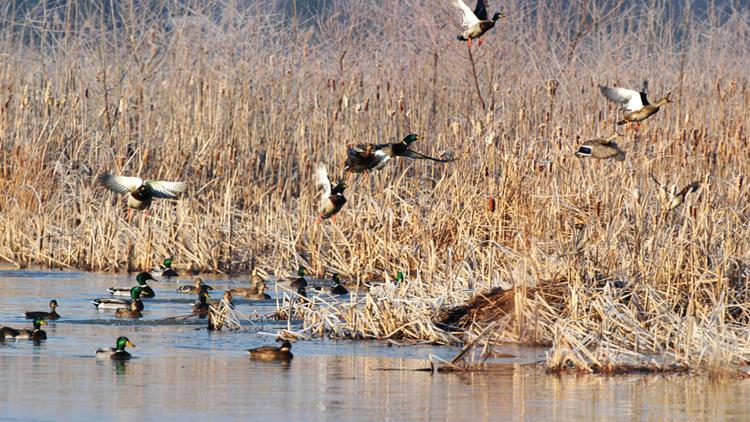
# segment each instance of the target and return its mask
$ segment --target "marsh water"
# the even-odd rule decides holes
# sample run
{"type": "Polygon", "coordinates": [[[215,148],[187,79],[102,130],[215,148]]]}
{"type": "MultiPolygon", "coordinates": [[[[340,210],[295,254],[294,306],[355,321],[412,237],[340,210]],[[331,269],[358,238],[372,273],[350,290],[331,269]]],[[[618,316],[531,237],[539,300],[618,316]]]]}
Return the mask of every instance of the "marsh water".
{"type": "MultiPolygon", "coordinates": [[[[458,351],[449,347],[389,345],[383,342],[315,340],[294,342],[294,359],[288,364],[251,361],[244,350],[274,343],[272,334],[285,323],[243,321],[243,330],[232,332],[207,332],[204,320],[172,320],[167,318],[189,313],[193,296],[176,293],[177,281],[152,283],[157,298],[145,300],[144,318],[136,321],[115,320],[111,311],[97,311],[90,301],[96,297],[107,297],[106,287],[135,285],[134,277],[71,272],[0,269],[0,326],[26,328],[31,326],[22,311],[48,309],[48,300],[57,299],[62,318],[45,326],[49,339],[39,344],[20,340],[0,341],[0,420],[85,420],[100,416],[125,420],[166,420],[221,419],[237,420],[480,420],[563,419],[588,420],[747,420],[750,416],[750,380],[724,380],[712,383],[707,377],[690,375],[566,376],[548,375],[538,364],[544,357],[544,349],[509,346],[502,351],[513,357],[497,359],[491,370],[483,372],[436,374],[413,370],[426,367],[429,354],[446,359],[458,351]],[[113,347],[117,336],[125,335],[138,346],[130,350],[134,359],[120,364],[98,361],[92,356],[98,347],[113,347]]],[[[237,301],[237,309],[246,315],[271,313],[276,309],[274,300],[262,302],[237,301]]],[[[217,290],[246,283],[241,279],[212,279],[209,275],[203,279],[217,290]]]]}

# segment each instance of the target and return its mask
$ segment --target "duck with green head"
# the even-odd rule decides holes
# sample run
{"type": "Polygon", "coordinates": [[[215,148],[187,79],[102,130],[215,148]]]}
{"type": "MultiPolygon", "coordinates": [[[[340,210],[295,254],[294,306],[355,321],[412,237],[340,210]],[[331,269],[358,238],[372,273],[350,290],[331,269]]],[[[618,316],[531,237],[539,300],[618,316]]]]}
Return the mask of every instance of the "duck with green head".
{"type": "MultiPolygon", "coordinates": [[[[153,289],[148,285],[147,281],[152,280],[156,281],[150,273],[146,272],[142,272],[136,275],[136,280],[138,284],[141,289],[141,298],[151,298],[155,297],[155,293],[153,289]]],[[[130,296],[131,294],[132,287],[111,287],[106,290],[114,296],[130,296]]]]}
{"type": "Polygon", "coordinates": [[[55,311],[58,306],[58,302],[54,299],[49,302],[50,312],[41,311],[37,311],[25,312],[25,319],[31,319],[42,318],[46,320],[56,320],[60,318],[60,315],[55,311]]]}
{"type": "Polygon", "coordinates": [[[462,33],[456,37],[460,41],[467,41],[468,45],[471,46],[472,39],[477,39],[481,47],[482,41],[480,37],[493,28],[498,20],[505,17],[504,12],[497,12],[488,20],[488,14],[486,0],[478,0],[475,8],[473,11],[461,0],[454,0],[454,5],[460,9],[463,15],[462,26],[462,33]]]}
{"type": "Polygon", "coordinates": [[[125,360],[130,359],[131,355],[125,350],[126,346],[137,347],[126,337],[122,336],[117,339],[115,348],[103,348],[97,349],[94,356],[98,359],[125,360]]]}
{"type": "Polygon", "coordinates": [[[163,260],[163,265],[164,269],[161,272],[161,277],[164,277],[168,279],[175,277],[179,275],[177,271],[176,270],[172,268],[173,260],[172,258],[167,258],[163,260]]]}
{"type": "Polygon", "coordinates": [[[148,179],[144,180],[139,177],[131,177],[115,175],[108,173],[104,173],[98,177],[98,181],[108,189],[117,193],[128,194],[127,198],[128,214],[128,222],[132,219],[133,210],[146,210],[146,216],[153,199],[154,198],[162,198],[175,199],[179,193],[186,192],[188,185],[184,182],[174,182],[148,179]]]}
{"type": "Polygon", "coordinates": [[[143,304],[140,298],[142,290],[141,286],[137,286],[130,289],[131,296],[130,300],[125,299],[103,298],[99,298],[92,301],[97,309],[118,309],[123,308],[128,310],[131,306],[131,302],[135,302],[138,310],[143,311],[143,304]]]}
{"type": "Polygon", "coordinates": [[[455,161],[454,159],[443,160],[427,156],[410,149],[410,145],[416,141],[422,139],[419,135],[414,134],[410,134],[403,138],[401,142],[384,144],[364,144],[349,146],[347,150],[347,158],[344,171],[347,172],[359,173],[371,170],[378,170],[384,167],[390,159],[397,156],[415,159],[424,159],[444,163],[455,161]]]}
{"type": "Polygon", "coordinates": [[[291,343],[285,339],[280,347],[266,346],[247,350],[247,351],[252,359],[273,361],[288,361],[292,359],[293,355],[291,352],[291,343]]]}
{"type": "Polygon", "coordinates": [[[203,281],[200,277],[196,277],[194,281],[194,286],[184,285],[179,287],[175,290],[180,293],[193,294],[198,294],[205,290],[214,290],[211,286],[203,283],[203,281]]]}
{"type": "Polygon", "coordinates": [[[290,283],[290,286],[294,288],[301,287],[307,287],[308,283],[304,277],[305,275],[305,270],[303,266],[299,266],[298,269],[297,273],[297,277],[292,279],[290,283]]]}
{"type": "Polygon", "coordinates": [[[32,323],[33,325],[33,330],[25,329],[16,329],[9,327],[0,327],[0,339],[19,339],[42,340],[46,340],[47,336],[45,331],[41,330],[41,325],[48,325],[43,318],[35,318],[32,323]]]}
{"type": "Polygon", "coordinates": [[[331,294],[336,295],[345,295],[349,293],[347,289],[343,286],[339,277],[338,273],[333,273],[332,278],[334,285],[331,289],[331,294]]]}

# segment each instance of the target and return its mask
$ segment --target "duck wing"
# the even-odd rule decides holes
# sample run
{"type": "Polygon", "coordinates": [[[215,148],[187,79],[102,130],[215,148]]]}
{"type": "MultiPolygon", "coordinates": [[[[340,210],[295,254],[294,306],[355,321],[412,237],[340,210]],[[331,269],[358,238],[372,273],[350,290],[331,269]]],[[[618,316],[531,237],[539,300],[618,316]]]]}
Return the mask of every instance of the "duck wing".
{"type": "Polygon", "coordinates": [[[178,193],[185,192],[187,189],[187,183],[183,182],[176,182],[156,180],[146,180],[144,183],[147,188],[151,191],[154,197],[161,198],[169,198],[171,199],[176,198],[178,193]]]}
{"type": "Polygon", "coordinates": [[[461,0],[454,0],[454,4],[457,8],[461,10],[463,16],[462,25],[463,29],[467,29],[479,23],[479,20],[472,10],[461,0]]]}
{"type": "Polygon", "coordinates": [[[485,0],[477,0],[477,3],[475,8],[473,12],[476,17],[480,20],[487,20],[488,18],[488,14],[486,2],[485,0]]]}
{"type": "Polygon", "coordinates": [[[649,104],[647,100],[644,102],[646,95],[634,90],[617,87],[610,87],[599,85],[599,89],[606,98],[616,103],[620,104],[621,107],[630,111],[636,111],[641,109],[644,105],[649,104]]]}
{"type": "Polygon", "coordinates": [[[455,158],[449,159],[440,159],[431,157],[409,149],[406,149],[402,155],[404,157],[415,159],[423,159],[430,160],[435,162],[446,163],[452,162],[456,160],[455,158]]]}
{"type": "Polygon", "coordinates": [[[362,172],[366,170],[371,169],[377,166],[380,160],[379,156],[383,153],[376,150],[379,145],[367,144],[351,145],[347,149],[347,157],[345,167],[347,170],[355,172],[362,172]]]}
{"type": "Polygon", "coordinates": [[[316,172],[317,184],[323,188],[322,201],[329,197],[331,193],[331,183],[327,171],[325,167],[321,162],[316,167],[316,172]]]}
{"type": "Polygon", "coordinates": [[[104,173],[98,177],[98,181],[108,189],[114,192],[121,193],[127,193],[132,192],[139,188],[144,183],[142,179],[138,177],[131,177],[114,175],[109,173],[104,173]]]}

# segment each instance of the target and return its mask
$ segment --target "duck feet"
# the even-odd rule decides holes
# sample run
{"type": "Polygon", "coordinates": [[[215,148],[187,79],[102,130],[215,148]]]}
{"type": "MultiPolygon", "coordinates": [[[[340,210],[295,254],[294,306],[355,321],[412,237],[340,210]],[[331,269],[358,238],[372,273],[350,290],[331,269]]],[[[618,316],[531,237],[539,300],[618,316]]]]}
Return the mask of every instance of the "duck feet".
{"type": "Polygon", "coordinates": [[[128,215],[127,220],[128,224],[130,224],[132,220],[133,213],[133,209],[131,208],[129,208],[128,211],[128,215]]]}
{"type": "Polygon", "coordinates": [[[471,38],[467,38],[467,44],[468,48],[471,48],[472,43],[472,39],[471,38]]]}
{"type": "Polygon", "coordinates": [[[477,41],[478,47],[481,47],[483,42],[481,38],[480,37],[477,41]]]}
{"type": "Polygon", "coordinates": [[[317,216],[316,224],[321,224],[322,222],[322,214],[319,214],[318,218],[317,216]]]}

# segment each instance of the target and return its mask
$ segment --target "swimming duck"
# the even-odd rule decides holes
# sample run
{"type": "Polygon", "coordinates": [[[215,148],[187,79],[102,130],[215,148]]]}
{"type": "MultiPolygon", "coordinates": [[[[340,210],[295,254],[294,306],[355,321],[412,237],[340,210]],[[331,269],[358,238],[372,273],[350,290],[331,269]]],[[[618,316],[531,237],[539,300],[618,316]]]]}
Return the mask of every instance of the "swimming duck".
{"type": "Polygon", "coordinates": [[[131,288],[131,299],[98,298],[91,302],[99,309],[117,309],[122,308],[129,309],[131,305],[131,301],[136,303],[139,311],[143,311],[143,304],[140,299],[140,295],[142,290],[140,286],[131,288]]]}
{"type": "Polygon", "coordinates": [[[606,98],[620,105],[623,109],[629,111],[623,117],[623,119],[617,122],[617,125],[622,125],[626,123],[636,123],[644,120],[659,111],[660,107],[668,103],[672,102],[670,98],[672,92],[669,92],[663,97],[652,104],[648,100],[646,91],[648,86],[647,81],[644,81],[642,91],[638,91],[624,88],[603,86],[599,84],[599,89],[606,98]]]}
{"type": "Polygon", "coordinates": [[[42,318],[46,320],[56,320],[60,318],[60,315],[55,311],[58,306],[57,301],[53,299],[49,302],[50,312],[41,311],[37,311],[25,312],[25,319],[33,319],[42,318]]]}
{"type": "Polygon", "coordinates": [[[466,41],[470,47],[472,39],[477,39],[481,47],[482,41],[480,37],[495,26],[496,22],[501,18],[505,17],[504,13],[498,12],[493,15],[492,19],[488,19],[487,5],[485,0],[478,0],[475,8],[473,12],[462,0],[454,0],[454,5],[460,9],[463,14],[462,28],[463,30],[462,34],[458,35],[457,39],[461,41],[466,41]]]}
{"type": "Polygon", "coordinates": [[[280,347],[266,346],[247,350],[251,359],[266,360],[290,361],[294,356],[291,352],[291,343],[285,339],[280,347]]]}
{"type": "Polygon", "coordinates": [[[305,288],[305,287],[300,286],[297,290],[297,294],[302,298],[307,299],[307,294],[305,288]]]}
{"type": "Polygon", "coordinates": [[[141,301],[131,301],[128,308],[122,308],[116,309],[114,316],[118,318],[131,318],[135,319],[138,318],[142,318],[143,316],[141,312],[142,309],[138,309],[138,303],[141,301]]]}
{"type": "Polygon", "coordinates": [[[345,295],[349,293],[347,289],[341,284],[341,281],[337,273],[333,273],[332,279],[334,283],[334,285],[331,290],[331,294],[336,295],[345,295]]]}
{"type": "Polygon", "coordinates": [[[290,286],[293,287],[307,287],[308,283],[304,277],[305,273],[304,267],[303,266],[299,266],[298,271],[297,273],[298,277],[290,282],[290,286]]]}
{"type": "Polygon", "coordinates": [[[0,328],[0,339],[7,339],[12,338],[19,339],[42,340],[46,340],[47,336],[45,331],[41,330],[41,325],[48,325],[43,318],[35,318],[33,321],[33,331],[28,329],[20,329],[20,330],[9,327],[4,327],[0,328]]]}
{"type": "Polygon", "coordinates": [[[209,295],[206,289],[202,289],[198,295],[198,300],[193,304],[192,311],[192,316],[197,316],[202,319],[207,317],[209,310],[209,305],[207,301],[209,296],[209,295]]]}
{"type": "MultiPolygon", "coordinates": [[[[153,289],[147,284],[147,280],[155,280],[150,273],[146,272],[140,272],[136,277],[137,282],[141,288],[141,293],[140,297],[145,298],[151,298],[155,297],[155,293],[153,289]]],[[[130,292],[133,287],[111,287],[106,290],[114,296],[130,296],[130,292]]]]}
{"type": "Polygon", "coordinates": [[[268,277],[265,271],[261,270],[256,267],[252,271],[250,283],[250,287],[242,287],[234,288],[230,290],[231,294],[237,296],[245,296],[256,295],[258,292],[258,288],[260,284],[266,282],[264,277],[268,277]]]}
{"type": "Polygon", "coordinates": [[[349,146],[347,152],[347,159],[345,163],[345,172],[350,172],[359,173],[371,170],[380,170],[393,157],[397,156],[415,159],[425,159],[443,163],[454,161],[454,159],[443,160],[430,157],[409,149],[409,145],[418,140],[422,139],[419,135],[413,134],[409,134],[400,142],[388,144],[362,144],[354,146],[349,146]]]}
{"type": "Polygon", "coordinates": [[[225,291],[223,294],[222,298],[223,299],[219,300],[210,301],[209,304],[216,306],[220,306],[222,302],[226,303],[230,308],[234,309],[234,305],[232,301],[233,297],[233,295],[231,291],[225,291]]]}
{"type": "Polygon", "coordinates": [[[98,181],[108,189],[117,193],[129,194],[127,198],[128,212],[128,222],[132,217],[133,210],[146,210],[146,215],[154,197],[174,199],[178,193],[187,191],[187,184],[184,182],[174,182],[149,179],[145,181],[139,177],[131,177],[115,175],[108,173],[104,173],[98,177],[98,181]]]}
{"type": "Polygon", "coordinates": [[[200,277],[196,277],[193,286],[185,285],[181,286],[176,289],[177,292],[191,294],[198,294],[205,290],[214,290],[210,285],[204,284],[200,277]]]}
{"type": "Polygon", "coordinates": [[[175,277],[179,275],[177,271],[176,270],[172,268],[173,259],[169,258],[164,259],[162,266],[163,265],[164,269],[160,271],[160,276],[169,279],[175,277]]]}
{"type": "Polygon", "coordinates": [[[126,346],[137,347],[127,338],[122,336],[117,339],[116,344],[116,348],[101,348],[96,350],[95,356],[98,359],[127,360],[131,358],[131,354],[124,350],[126,346]]]}
{"type": "Polygon", "coordinates": [[[265,292],[266,288],[266,284],[265,283],[261,283],[258,287],[258,292],[254,295],[250,295],[246,296],[247,299],[254,300],[266,300],[271,299],[270,295],[266,294],[265,292]]]}
{"type": "Polygon", "coordinates": [[[335,216],[339,212],[346,202],[346,199],[343,194],[344,190],[348,187],[346,183],[341,181],[333,188],[324,164],[319,163],[316,169],[318,184],[323,188],[317,223],[320,224],[323,219],[327,219],[335,216]]]}
{"type": "Polygon", "coordinates": [[[617,161],[624,161],[625,157],[625,152],[619,148],[617,144],[614,141],[620,134],[614,133],[606,139],[600,139],[600,138],[588,140],[584,144],[580,146],[576,153],[576,156],[583,157],[592,157],[598,159],[606,159],[613,158],[617,161]]]}

